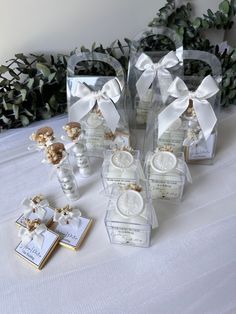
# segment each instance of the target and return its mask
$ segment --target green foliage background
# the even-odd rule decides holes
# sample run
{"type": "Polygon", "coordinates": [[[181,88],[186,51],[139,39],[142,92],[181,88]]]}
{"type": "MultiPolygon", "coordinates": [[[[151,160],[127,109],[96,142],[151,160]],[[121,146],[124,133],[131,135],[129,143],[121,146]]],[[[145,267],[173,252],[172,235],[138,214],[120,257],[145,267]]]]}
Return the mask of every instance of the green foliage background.
{"type": "MultiPolygon", "coordinates": [[[[66,76],[67,60],[68,56],[64,55],[48,56],[30,54],[29,56],[19,53],[5,65],[0,66],[0,128],[15,128],[27,125],[34,121],[48,118],[66,112],[66,76]]],[[[213,53],[220,59],[223,71],[222,106],[227,106],[230,104],[236,104],[236,50],[220,52],[219,47],[212,44],[203,34],[209,29],[230,29],[233,25],[233,18],[236,13],[236,0],[224,0],[219,4],[219,8],[217,12],[212,12],[209,8],[203,16],[192,19],[192,8],[190,3],[186,4],[176,9],[174,0],[167,0],[166,5],[161,8],[149,25],[152,26],[164,25],[173,29],[182,36],[185,49],[194,49],[207,51],[213,53]]],[[[105,48],[101,45],[97,46],[93,44],[90,50],[82,46],[80,51],[91,51],[107,53],[120,61],[126,71],[128,67],[128,61],[129,49],[131,42],[128,38],[124,41],[128,44],[124,47],[119,40],[113,42],[109,47],[105,48]]],[[[101,63],[94,66],[84,62],[78,69],[79,72],[85,74],[101,74],[110,75],[111,70],[101,63]]],[[[143,43],[145,50],[162,50],[172,49],[169,42],[162,38],[154,38],[143,43]]],[[[203,68],[196,64],[192,67],[186,65],[185,71],[190,74],[207,71],[207,68],[203,68]]],[[[73,50],[70,54],[74,54],[73,50]]]]}

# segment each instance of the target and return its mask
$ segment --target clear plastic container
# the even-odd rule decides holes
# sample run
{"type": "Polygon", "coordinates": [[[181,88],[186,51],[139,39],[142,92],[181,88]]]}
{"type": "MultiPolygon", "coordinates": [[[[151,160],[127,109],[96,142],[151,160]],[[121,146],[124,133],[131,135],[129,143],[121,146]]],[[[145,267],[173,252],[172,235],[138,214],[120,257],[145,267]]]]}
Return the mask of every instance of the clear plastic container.
{"type": "Polygon", "coordinates": [[[110,241],[113,244],[119,244],[140,247],[150,247],[153,215],[154,211],[151,200],[145,188],[141,191],[137,191],[128,187],[126,188],[113,190],[111,197],[108,204],[108,208],[106,212],[105,220],[105,224],[110,241]]]}
{"type": "Polygon", "coordinates": [[[106,193],[110,193],[111,187],[115,185],[121,186],[125,186],[131,183],[137,183],[141,180],[145,179],[143,170],[141,165],[140,158],[140,152],[137,150],[129,152],[125,150],[119,149],[121,150],[107,150],[104,154],[104,159],[102,167],[102,178],[104,189],[106,193]]]}

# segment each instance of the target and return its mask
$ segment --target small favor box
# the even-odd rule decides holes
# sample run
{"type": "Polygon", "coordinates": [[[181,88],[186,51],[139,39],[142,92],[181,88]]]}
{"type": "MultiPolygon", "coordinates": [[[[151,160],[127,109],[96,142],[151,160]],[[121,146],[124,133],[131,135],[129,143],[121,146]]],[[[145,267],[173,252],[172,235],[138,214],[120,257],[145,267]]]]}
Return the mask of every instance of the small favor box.
{"type": "Polygon", "coordinates": [[[89,231],[92,224],[92,219],[88,219],[80,216],[79,220],[80,222],[78,227],[73,226],[75,225],[68,224],[62,225],[58,223],[54,224],[52,228],[58,235],[59,233],[60,239],[59,244],[64,247],[68,248],[72,250],[78,250],[89,231]]]}
{"type": "Polygon", "coordinates": [[[154,210],[152,206],[151,200],[147,196],[146,191],[139,192],[131,189],[122,189],[115,197],[111,197],[108,204],[108,208],[106,212],[105,221],[105,225],[111,244],[119,244],[140,247],[149,247],[150,245],[152,225],[152,214],[154,210]]]}
{"type": "Polygon", "coordinates": [[[140,159],[140,152],[137,150],[126,150],[122,149],[107,150],[104,154],[104,159],[102,167],[102,179],[104,188],[106,193],[110,189],[111,185],[126,186],[130,183],[135,183],[140,181],[140,179],[144,179],[144,174],[141,166],[140,159]]]}
{"type": "Polygon", "coordinates": [[[16,248],[15,250],[16,254],[29,263],[33,266],[40,270],[42,269],[52,253],[56,247],[60,239],[59,235],[52,231],[47,229],[43,234],[44,239],[43,244],[41,248],[38,248],[35,244],[33,240],[28,244],[24,246],[21,241],[16,248]]]}
{"type": "Polygon", "coordinates": [[[183,153],[180,153],[175,156],[174,154],[168,151],[158,151],[153,153],[149,152],[146,158],[145,165],[145,172],[147,177],[148,183],[149,188],[152,199],[159,199],[175,201],[181,201],[183,194],[184,188],[186,181],[186,176],[191,181],[190,175],[187,167],[185,162],[183,153]]]}

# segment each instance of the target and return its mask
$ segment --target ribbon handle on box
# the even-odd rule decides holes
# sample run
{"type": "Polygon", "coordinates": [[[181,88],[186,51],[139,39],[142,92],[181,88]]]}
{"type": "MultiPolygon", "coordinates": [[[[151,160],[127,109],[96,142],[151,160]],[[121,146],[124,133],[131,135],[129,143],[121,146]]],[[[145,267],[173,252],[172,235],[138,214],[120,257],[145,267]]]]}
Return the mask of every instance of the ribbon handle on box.
{"type": "Polygon", "coordinates": [[[195,92],[189,91],[186,85],[183,80],[178,77],[173,81],[168,90],[168,94],[176,99],[161,112],[158,116],[158,138],[160,138],[163,134],[187,109],[189,105],[189,100],[192,100],[194,109],[200,126],[202,130],[205,140],[207,140],[211,133],[217,121],[217,119],[213,109],[208,99],[217,94],[219,89],[215,81],[211,75],[204,78],[200,85],[195,92]]]}
{"type": "Polygon", "coordinates": [[[97,91],[91,91],[87,86],[82,83],[78,82],[77,88],[75,92],[75,96],[79,97],[80,99],[74,103],[70,109],[70,115],[73,121],[79,121],[87,114],[91,111],[93,107],[97,104],[99,109],[100,109],[103,116],[112,132],[115,132],[117,126],[120,118],[119,114],[114,104],[117,100],[117,98],[121,96],[121,91],[120,86],[118,80],[114,78],[105,83],[101,90],[97,91]]]}
{"type": "Polygon", "coordinates": [[[141,100],[147,93],[156,76],[158,77],[158,81],[163,101],[164,103],[167,99],[168,95],[167,90],[172,81],[172,76],[168,70],[179,63],[179,60],[176,55],[175,51],[171,51],[166,55],[157,63],[153,63],[150,57],[143,53],[140,56],[135,64],[136,68],[143,72],[136,84],[136,87],[141,100]]]}

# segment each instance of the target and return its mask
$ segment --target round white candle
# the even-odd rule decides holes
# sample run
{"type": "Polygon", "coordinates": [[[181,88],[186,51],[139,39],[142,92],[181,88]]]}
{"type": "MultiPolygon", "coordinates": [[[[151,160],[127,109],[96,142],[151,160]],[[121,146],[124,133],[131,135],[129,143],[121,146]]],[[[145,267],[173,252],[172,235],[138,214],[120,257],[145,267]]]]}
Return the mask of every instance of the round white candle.
{"type": "Polygon", "coordinates": [[[142,196],[139,192],[132,190],[128,190],[124,192],[118,197],[116,205],[117,209],[121,216],[127,217],[140,216],[144,209],[144,201],[142,196]]]}
{"type": "Polygon", "coordinates": [[[117,151],[113,153],[111,157],[111,164],[115,167],[121,169],[127,168],[131,166],[134,160],[132,154],[126,151],[117,151]]]}
{"type": "Polygon", "coordinates": [[[151,167],[156,171],[160,173],[165,173],[169,172],[175,168],[177,164],[177,159],[175,155],[173,153],[165,151],[161,151],[154,154],[151,159],[150,162],[151,167]]]}

